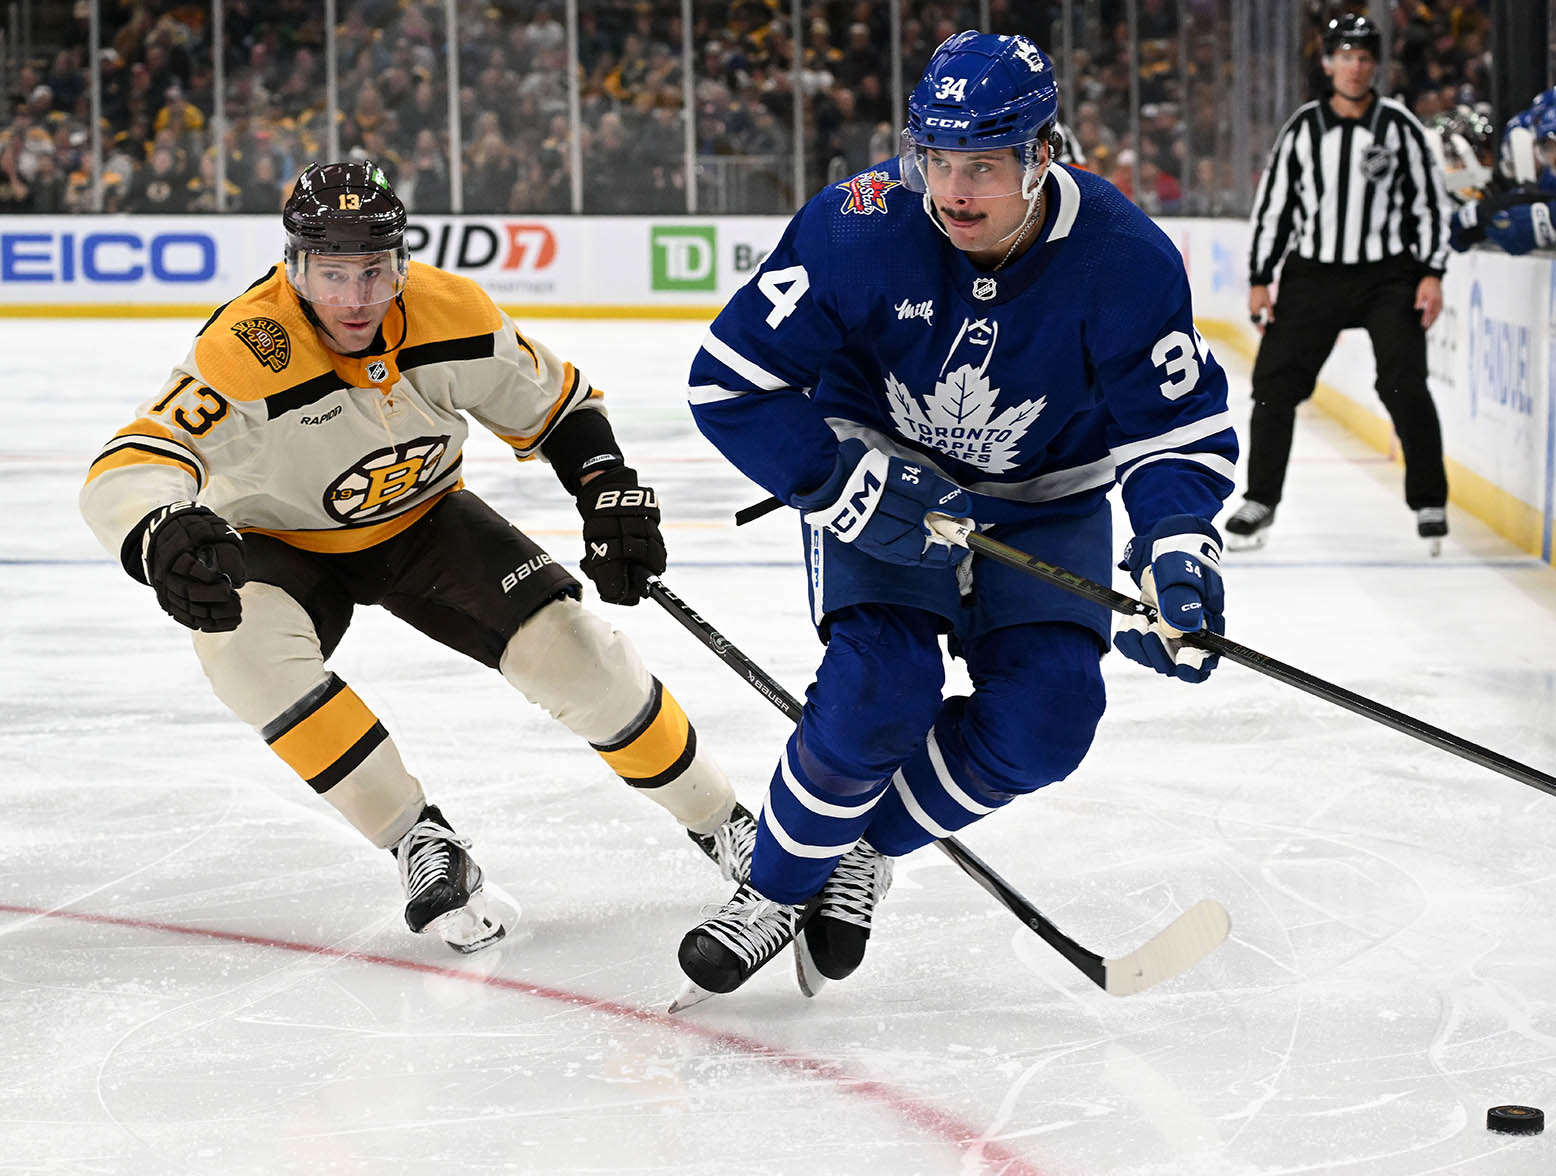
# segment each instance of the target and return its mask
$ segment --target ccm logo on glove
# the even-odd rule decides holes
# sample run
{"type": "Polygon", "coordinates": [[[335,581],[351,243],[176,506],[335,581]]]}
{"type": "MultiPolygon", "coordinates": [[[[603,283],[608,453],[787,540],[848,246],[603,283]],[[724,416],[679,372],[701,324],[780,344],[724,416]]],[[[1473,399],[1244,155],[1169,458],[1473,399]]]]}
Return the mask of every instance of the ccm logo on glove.
{"type": "Polygon", "coordinates": [[[869,448],[856,437],[841,442],[832,474],[824,484],[809,493],[795,496],[791,501],[811,526],[825,528],[838,539],[881,561],[913,566],[949,566],[967,555],[966,548],[955,547],[932,535],[924,525],[924,517],[931,509],[958,516],[969,514],[970,500],[967,493],[924,466],[869,448]]]}

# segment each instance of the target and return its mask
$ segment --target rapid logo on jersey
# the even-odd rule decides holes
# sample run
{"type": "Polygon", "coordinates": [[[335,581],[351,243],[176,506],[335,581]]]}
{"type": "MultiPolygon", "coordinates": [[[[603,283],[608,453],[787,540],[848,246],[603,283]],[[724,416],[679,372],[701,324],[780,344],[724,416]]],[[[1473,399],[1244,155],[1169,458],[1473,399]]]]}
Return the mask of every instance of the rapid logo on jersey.
{"type": "Polygon", "coordinates": [[[902,183],[881,171],[871,171],[834,186],[847,194],[840,210],[845,214],[868,215],[887,212],[886,193],[902,183]]]}
{"type": "Polygon", "coordinates": [[[360,525],[376,521],[382,516],[396,514],[403,499],[426,487],[436,478],[441,461],[448,447],[450,436],[423,437],[370,453],[335,480],[325,492],[323,506],[327,513],[338,521],[350,525],[360,525]]]}
{"type": "Polygon", "coordinates": [[[285,329],[275,320],[265,317],[244,319],[230,328],[261,364],[276,372],[282,371],[289,363],[291,347],[289,337],[285,329]]]}
{"type": "Polygon", "coordinates": [[[966,319],[951,346],[931,395],[922,399],[888,371],[885,389],[893,421],[902,434],[926,446],[992,474],[1007,472],[1018,465],[1020,443],[1047,403],[1045,396],[999,409],[1000,389],[992,385],[987,373],[996,349],[999,323],[980,318],[966,319]]]}

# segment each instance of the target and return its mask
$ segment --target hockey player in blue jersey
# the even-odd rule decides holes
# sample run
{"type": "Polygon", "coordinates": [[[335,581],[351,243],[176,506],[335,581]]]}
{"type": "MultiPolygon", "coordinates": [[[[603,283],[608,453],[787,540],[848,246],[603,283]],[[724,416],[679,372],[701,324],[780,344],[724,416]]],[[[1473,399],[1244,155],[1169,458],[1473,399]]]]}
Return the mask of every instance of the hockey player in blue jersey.
{"type": "Polygon", "coordinates": [[[1211,522],[1231,489],[1237,450],[1222,371],[1193,326],[1185,267],[1170,240],[1105,180],[1051,162],[1058,99],[1051,61],[1030,39],[967,32],[943,42],[911,95],[901,157],[822,190],[793,218],[776,249],[715,320],[691,368],[689,397],[698,426],[742,472],[801,513],[813,619],[827,646],[801,718],[776,767],[760,818],[751,874],[721,910],[684,936],[678,958],[693,986],[730,992],[793,940],[801,987],[808,995],[859,966],[893,860],[1073,772],[1087,752],[1105,703],[1099,660],[1110,644],[1109,617],[1102,609],[933,540],[922,522],[928,510],[972,518],[991,535],[1104,583],[1114,560],[1108,492],[1117,483],[1134,532],[1125,562],[1143,593],[1175,627],[1122,629],[1113,643],[1130,658],[1187,681],[1204,680],[1215,660],[1176,642],[1177,630],[1222,629],[1221,541],[1211,522]],[[970,671],[972,695],[943,699],[942,634],[970,671]]]}

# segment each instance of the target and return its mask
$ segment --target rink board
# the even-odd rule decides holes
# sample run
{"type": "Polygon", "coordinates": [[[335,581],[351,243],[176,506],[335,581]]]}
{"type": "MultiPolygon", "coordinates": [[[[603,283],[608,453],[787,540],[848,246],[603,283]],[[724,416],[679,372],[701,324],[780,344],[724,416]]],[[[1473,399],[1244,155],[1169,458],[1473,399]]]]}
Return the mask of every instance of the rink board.
{"type": "MultiPolygon", "coordinates": [[[[1432,388],[1442,421],[1453,503],[1479,517],[1522,548],[1553,563],[1553,521],[1556,517],[1556,268],[1549,257],[1514,258],[1478,250],[1452,259],[1445,285],[1445,312],[1429,335],[1432,388]]],[[[416,216],[408,232],[413,257],[477,279],[510,313],[520,316],[709,318],[756,269],[787,223],[780,217],[672,217],[416,216]]],[[[278,219],[271,216],[173,217],[11,217],[0,231],[0,317],[205,316],[277,262],[282,242],[278,219]]],[[[1160,222],[1187,260],[1201,329],[1214,343],[1252,357],[1259,341],[1246,315],[1247,225],[1244,221],[1169,219],[1160,222]]],[[[1397,457],[1397,443],[1373,388],[1375,369],[1365,333],[1345,332],[1321,375],[1314,402],[1380,451],[1397,457]]]]}

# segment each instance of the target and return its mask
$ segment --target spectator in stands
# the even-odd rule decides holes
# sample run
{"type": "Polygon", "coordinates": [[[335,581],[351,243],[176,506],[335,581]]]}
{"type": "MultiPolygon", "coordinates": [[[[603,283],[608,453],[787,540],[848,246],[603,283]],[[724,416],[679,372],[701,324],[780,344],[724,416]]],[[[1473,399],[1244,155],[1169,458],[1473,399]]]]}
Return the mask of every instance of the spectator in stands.
{"type": "Polygon", "coordinates": [[[142,213],[178,214],[190,211],[191,195],[188,183],[180,176],[174,151],[165,146],[159,146],[153,151],[149,163],[138,170],[130,182],[126,203],[127,211],[142,213]]]}
{"type": "Polygon", "coordinates": [[[234,198],[229,199],[228,207],[234,212],[274,214],[281,208],[285,199],[283,175],[288,174],[279,170],[276,153],[262,149],[253,156],[252,169],[245,182],[239,188],[234,198]]]}

